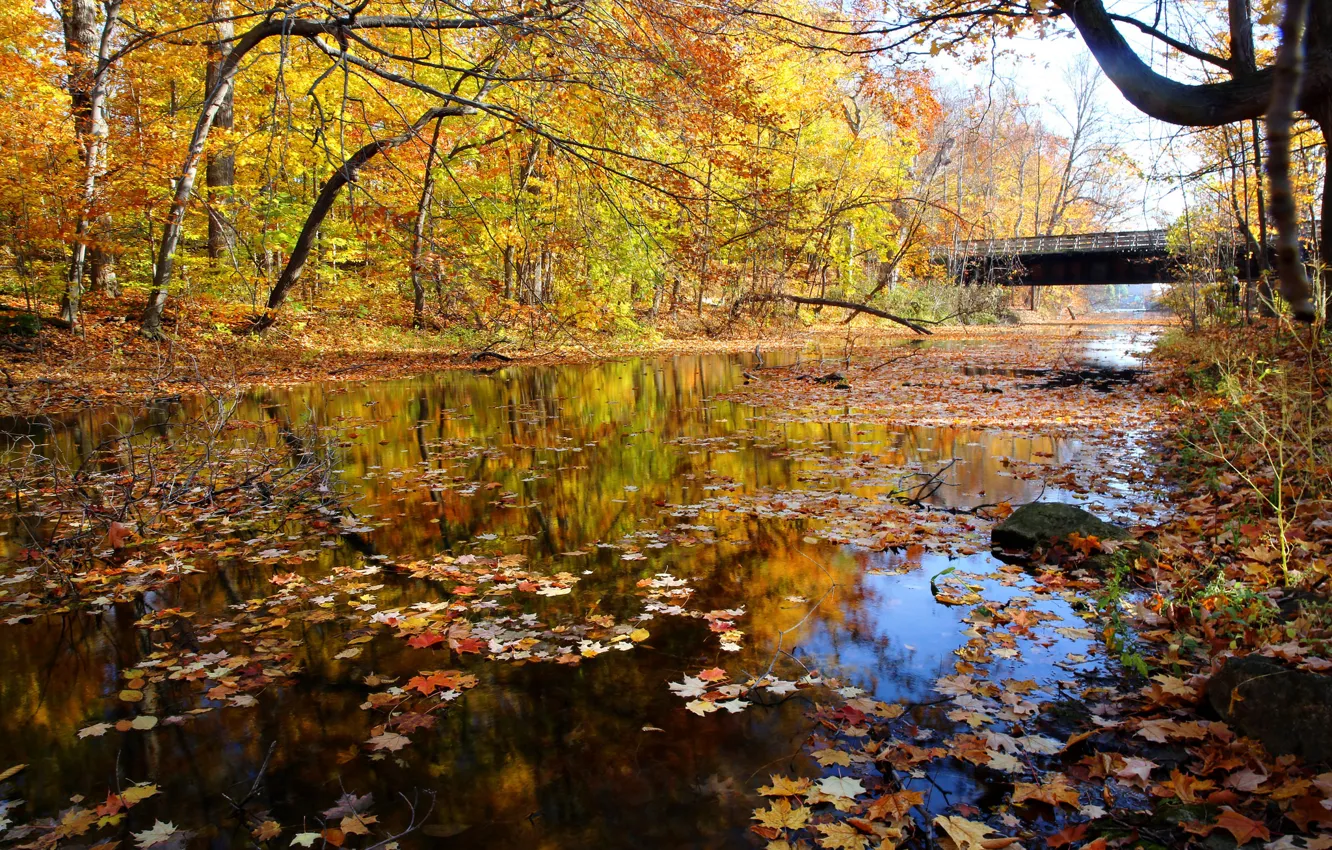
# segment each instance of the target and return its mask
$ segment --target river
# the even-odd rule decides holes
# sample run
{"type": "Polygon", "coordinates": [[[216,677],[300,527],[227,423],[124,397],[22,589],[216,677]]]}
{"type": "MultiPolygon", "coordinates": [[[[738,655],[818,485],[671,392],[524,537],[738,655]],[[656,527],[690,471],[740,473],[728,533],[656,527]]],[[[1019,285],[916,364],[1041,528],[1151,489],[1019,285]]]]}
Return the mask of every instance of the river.
{"type": "MultiPolygon", "coordinates": [[[[30,529],[10,515],[0,547],[0,768],[28,765],[0,787],[0,827],[54,818],[141,782],[157,789],[122,818],[65,840],[125,840],[161,821],[176,827],[180,846],[251,847],[265,822],[280,830],[270,847],[343,821],[334,804],[346,794],[374,796],[355,806],[346,846],[367,847],[414,824],[399,847],[753,847],[758,790],[772,775],[880,778],[864,764],[826,756],[839,746],[817,713],[824,697],[902,705],[914,744],[939,744],[961,725],[937,688],[966,661],[991,682],[1033,682],[1052,699],[1103,664],[1072,593],[1051,592],[988,554],[983,521],[941,509],[1054,498],[1088,503],[1123,520],[1150,496],[1140,471],[1107,482],[1086,477],[1130,458],[1141,468],[1149,436],[1141,427],[1107,428],[1099,441],[1059,424],[995,423],[1004,413],[944,423],[922,389],[919,422],[856,398],[839,409],[779,404],[797,355],[779,351],[757,373],[751,357],[713,355],[614,360],[591,365],[448,372],[408,380],[256,390],[239,397],[236,439],[279,444],[315,427],[339,434],[320,511],[287,512],[279,498],[235,526],[205,522],[134,558],[185,572],[140,594],[119,586],[65,612],[31,612],[30,529]],[[1039,629],[978,651],[972,606],[939,604],[929,578],[952,567],[955,591],[982,595],[990,609],[1038,611],[1039,629]],[[947,466],[946,485],[926,495],[908,529],[895,527],[885,500],[947,466]],[[735,689],[701,708],[679,695],[702,670],[735,689]],[[778,686],[735,695],[766,672],[778,686]],[[434,686],[409,684],[430,671],[445,671],[434,686]]],[[[97,460],[109,437],[133,431],[147,445],[207,406],[188,400],[149,412],[93,411],[62,422],[11,423],[10,464],[23,447],[73,468],[86,462],[110,478],[124,468],[97,460]]],[[[923,344],[908,375],[997,384],[993,398],[1066,392],[1035,387],[1032,350],[1019,351],[1008,374],[964,343],[923,344]]],[[[964,811],[996,799],[991,772],[949,757],[895,778],[924,795],[923,812],[964,811]]],[[[1061,345],[1059,364],[1135,368],[1151,337],[1111,328],[1061,345]]],[[[1129,405],[1139,390],[1131,384],[1108,391],[1129,405]]],[[[868,379],[877,353],[854,363],[868,379]]]]}

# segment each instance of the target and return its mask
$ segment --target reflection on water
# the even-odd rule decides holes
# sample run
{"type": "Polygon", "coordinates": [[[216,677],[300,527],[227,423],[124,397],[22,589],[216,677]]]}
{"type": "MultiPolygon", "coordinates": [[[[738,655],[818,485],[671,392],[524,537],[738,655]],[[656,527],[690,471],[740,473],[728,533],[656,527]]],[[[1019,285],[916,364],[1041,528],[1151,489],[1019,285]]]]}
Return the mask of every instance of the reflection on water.
{"type": "MultiPolygon", "coordinates": [[[[369,531],[353,539],[302,527],[275,513],[234,537],[206,541],[189,558],[205,571],[140,602],[0,626],[0,714],[11,733],[0,740],[0,765],[29,764],[17,781],[24,819],[57,815],[75,794],[97,797],[128,782],[155,781],[163,793],[132,811],[118,830],[123,838],[161,819],[197,831],[199,841],[218,847],[248,844],[251,825],[239,823],[226,797],[244,798],[272,747],[266,775],[249,800],[288,830],[303,831],[345,791],[374,793],[381,826],[402,829],[414,800],[424,829],[400,841],[403,846],[678,847],[749,846],[755,783],[774,771],[816,776],[820,768],[800,746],[813,727],[803,699],[696,718],[665,686],[683,673],[717,665],[739,674],[767,669],[782,629],[796,663],[889,699],[929,703],[937,677],[953,672],[965,610],[934,604],[927,577],[951,564],[986,573],[994,564],[985,553],[959,562],[938,554],[878,552],[817,542],[800,521],[776,522],[691,508],[715,497],[798,487],[838,487],[868,496],[894,488],[904,470],[933,468],[956,457],[953,475],[935,503],[964,504],[1033,498],[1042,485],[1012,473],[1015,463],[1055,467],[1078,460],[1077,442],[953,428],[882,429],[859,424],[773,421],[754,408],[715,398],[740,382],[741,362],[720,355],[571,367],[460,373],[365,385],[326,384],[257,392],[244,398],[238,412],[273,442],[305,423],[345,429],[346,441],[338,466],[345,504],[369,531]],[[245,601],[274,593],[273,577],[293,571],[314,580],[339,566],[408,562],[443,554],[522,554],[536,572],[578,574],[575,594],[557,599],[512,603],[512,614],[564,610],[627,617],[639,581],[665,571],[690,580],[696,609],[745,607],[742,651],[724,653],[698,618],[654,618],[650,639],[630,652],[609,652],[578,665],[502,663],[456,654],[444,666],[463,668],[480,680],[399,752],[369,753],[363,747],[375,718],[364,710],[368,676],[408,678],[440,657],[379,632],[356,658],[337,658],[353,635],[337,622],[302,623],[274,654],[301,674],[261,690],[252,708],[198,700],[185,684],[148,688],[137,710],[172,719],[153,731],[78,738],[80,728],[130,715],[118,698],[127,672],[156,662],[168,640],[209,652],[211,634],[169,634],[135,625],[150,611],[179,607],[205,622],[231,617],[245,601]]],[[[120,433],[160,434],[181,412],[165,401],[137,415],[97,412],[65,423],[23,424],[44,449],[78,463],[120,433]]],[[[1077,643],[1056,638],[997,665],[993,675],[1050,680],[1068,675],[1057,665],[1077,643]]],[[[437,586],[397,574],[364,597],[382,610],[441,599],[437,586]]],[[[938,807],[983,798],[987,787],[960,761],[932,777],[938,807]]],[[[9,526],[3,554],[15,557],[25,541],[21,526],[9,526]]],[[[1056,596],[1035,605],[1063,616],[1069,607],[1056,596]]],[[[929,707],[916,710],[921,725],[943,721],[929,707]]],[[[987,595],[1001,601],[1022,587],[995,587],[987,595]]]]}

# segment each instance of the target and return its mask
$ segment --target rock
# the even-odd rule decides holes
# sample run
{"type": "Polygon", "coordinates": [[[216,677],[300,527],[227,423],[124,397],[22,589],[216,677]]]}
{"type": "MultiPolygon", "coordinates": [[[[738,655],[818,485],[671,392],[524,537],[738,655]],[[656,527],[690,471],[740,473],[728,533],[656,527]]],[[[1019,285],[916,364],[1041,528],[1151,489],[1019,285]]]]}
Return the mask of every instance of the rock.
{"type": "Polygon", "coordinates": [[[1294,754],[1311,763],[1332,763],[1332,676],[1292,668],[1266,657],[1250,656],[1228,658],[1207,685],[1207,696],[1211,705],[1226,722],[1243,735],[1257,739],[1274,755],[1294,754]]]}
{"type": "Polygon", "coordinates": [[[1066,540],[1072,532],[1084,536],[1094,536],[1102,540],[1127,540],[1132,537],[1127,530],[1103,521],[1085,510],[1069,504],[1036,502],[1021,507],[992,529],[992,546],[1007,552],[1028,552],[1049,547],[1052,543],[1066,540]]]}

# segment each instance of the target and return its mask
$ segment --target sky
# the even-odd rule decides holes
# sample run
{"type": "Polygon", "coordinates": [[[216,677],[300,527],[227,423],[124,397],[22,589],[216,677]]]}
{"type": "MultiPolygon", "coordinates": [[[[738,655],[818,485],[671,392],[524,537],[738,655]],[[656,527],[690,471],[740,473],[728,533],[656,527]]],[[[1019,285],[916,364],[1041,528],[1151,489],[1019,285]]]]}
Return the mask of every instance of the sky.
{"type": "MultiPolygon", "coordinates": [[[[1029,36],[1001,40],[997,45],[997,60],[973,66],[942,56],[931,59],[930,66],[940,81],[983,88],[1006,79],[1040,107],[1048,125],[1057,131],[1070,127],[1064,116],[1072,111],[1071,96],[1064,81],[1067,71],[1083,57],[1091,55],[1069,23],[1061,23],[1045,39],[1029,36]]],[[[1197,163],[1176,139],[1181,129],[1145,116],[1125,100],[1115,86],[1101,75],[1100,96],[1114,123],[1113,135],[1145,172],[1189,172],[1197,163]]],[[[1136,180],[1136,204],[1121,222],[1121,230],[1161,228],[1184,213],[1184,197],[1177,187],[1162,179],[1136,180]]],[[[1124,33],[1146,59],[1150,48],[1130,33],[1124,33]]]]}

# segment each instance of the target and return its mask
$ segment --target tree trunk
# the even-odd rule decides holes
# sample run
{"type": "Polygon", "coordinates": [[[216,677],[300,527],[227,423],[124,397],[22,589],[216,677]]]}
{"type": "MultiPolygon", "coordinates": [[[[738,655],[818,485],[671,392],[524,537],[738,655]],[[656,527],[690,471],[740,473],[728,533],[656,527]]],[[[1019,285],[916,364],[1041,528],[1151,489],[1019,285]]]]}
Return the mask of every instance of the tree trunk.
{"type": "Polygon", "coordinates": [[[426,231],[433,199],[434,178],[433,173],[433,165],[437,149],[442,120],[436,122],[426,160],[424,181],[413,231],[413,241],[411,265],[411,275],[413,290],[413,326],[419,329],[424,325],[425,287],[422,275],[421,261],[426,231]]]}
{"type": "MultiPolygon", "coordinates": [[[[206,180],[208,203],[208,255],[214,261],[234,250],[234,238],[229,219],[225,212],[231,202],[235,176],[235,160],[233,151],[216,151],[209,157],[206,168],[206,180]]],[[[231,15],[230,3],[220,0],[214,5],[214,16],[220,20],[216,26],[217,40],[209,45],[206,78],[205,96],[216,87],[220,79],[220,72],[231,52],[231,42],[234,37],[234,22],[225,19],[231,15]]],[[[228,85],[214,120],[214,126],[226,130],[234,127],[234,88],[228,85]]]]}
{"type": "Polygon", "coordinates": [[[515,250],[513,244],[506,244],[503,254],[504,296],[506,300],[511,300],[514,296],[514,289],[516,273],[515,264],[515,250]]]}
{"type": "Polygon", "coordinates": [[[1288,0],[1281,27],[1281,41],[1275,65],[1276,74],[1267,121],[1269,144],[1268,174],[1271,183],[1270,204],[1277,233],[1276,245],[1277,267],[1281,295],[1288,303],[1295,317],[1301,321],[1312,322],[1316,316],[1301,251],[1298,210],[1290,177],[1290,158],[1291,126],[1299,95],[1304,68],[1304,32],[1311,0],[1288,0]]]}
{"type": "MultiPolygon", "coordinates": [[[[113,297],[120,297],[121,290],[115,268],[115,254],[99,247],[94,247],[91,252],[91,291],[100,292],[113,297]]],[[[105,214],[98,219],[98,232],[104,237],[109,232],[112,225],[112,218],[110,214],[105,214]]]]}
{"type": "Polygon", "coordinates": [[[81,205],[66,278],[66,287],[59,316],[72,327],[79,322],[85,271],[90,252],[98,181],[104,168],[108,131],[105,115],[106,85],[106,67],[109,61],[111,36],[116,25],[120,0],[107,0],[99,33],[96,0],[68,0],[61,10],[64,26],[69,91],[76,138],[83,151],[83,179],[81,205]]]}
{"type": "MultiPolygon", "coordinates": [[[[1325,300],[1323,307],[1325,312],[1325,321],[1332,323],[1332,270],[1332,196],[1332,145],[1325,145],[1324,154],[1324,169],[1320,219],[1318,225],[1316,257],[1321,268],[1322,296],[1325,300]]],[[[1325,139],[1332,139],[1332,97],[1330,97],[1322,109],[1305,109],[1310,117],[1316,124],[1325,139]]]]}
{"type": "Polygon", "coordinates": [[[290,291],[299,281],[318,231],[334,204],[342,188],[355,180],[360,169],[377,155],[418,137],[420,130],[430,122],[447,116],[466,114],[467,110],[457,107],[435,107],[423,114],[406,132],[394,137],[372,142],[362,147],[346,160],[324,184],[307,218],[282,272],[270,293],[264,314],[255,319],[254,328],[261,331],[273,325],[276,312],[283,304],[290,291]]]}

